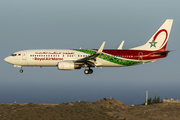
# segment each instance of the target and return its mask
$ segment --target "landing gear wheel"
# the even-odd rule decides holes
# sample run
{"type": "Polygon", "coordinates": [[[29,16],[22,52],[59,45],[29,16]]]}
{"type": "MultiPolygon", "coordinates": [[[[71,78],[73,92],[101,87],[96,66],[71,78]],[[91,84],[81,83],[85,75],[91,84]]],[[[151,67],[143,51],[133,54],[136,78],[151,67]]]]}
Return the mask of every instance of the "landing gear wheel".
{"type": "Polygon", "coordinates": [[[93,72],[93,70],[91,69],[87,69],[89,70],[85,69],[84,72],[87,76],[87,74],[92,74],[93,72]]]}
{"type": "Polygon", "coordinates": [[[92,74],[93,72],[92,68],[91,70],[90,68],[88,71],[89,74],[92,74]]]}
{"type": "Polygon", "coordinates": [[[23,73],[23,70],[21,68],[20,73],[23,73]]]}
{"type": "Polygon", "coordinates": [[[86,68],[86,70],[84,70],[84,72],[86,75],[90,73],[89,72],[86,68]]]}

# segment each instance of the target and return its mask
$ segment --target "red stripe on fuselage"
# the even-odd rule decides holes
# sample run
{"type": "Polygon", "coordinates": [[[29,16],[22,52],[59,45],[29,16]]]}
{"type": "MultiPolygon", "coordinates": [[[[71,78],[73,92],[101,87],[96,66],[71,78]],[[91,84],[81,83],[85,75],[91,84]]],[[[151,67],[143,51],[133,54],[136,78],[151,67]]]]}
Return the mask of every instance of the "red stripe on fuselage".
{"type": "MultiPolygon", "coordinates": [[[[104,49],[103,52],[104,53],[117,57],[126,58],[126,59],[139,60],[139,59],[144,60],[148,60],[162,58],[167,56],[167,54],[163,55],[159,54],[152,54],[160,51],[158,50],[159,51],[154,51],[138,50],[118,50],[104,49]]],[[[96,49],[92,49],[96,51],[98,50],[96,49]]]]}

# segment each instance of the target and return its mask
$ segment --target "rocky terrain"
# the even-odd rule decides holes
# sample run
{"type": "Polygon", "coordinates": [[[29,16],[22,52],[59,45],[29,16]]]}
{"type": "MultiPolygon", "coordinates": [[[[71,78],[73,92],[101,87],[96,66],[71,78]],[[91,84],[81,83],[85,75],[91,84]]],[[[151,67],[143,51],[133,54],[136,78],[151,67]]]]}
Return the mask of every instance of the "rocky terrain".
{"type": "Polygon", "coordinates": [[[132,106],[128,106],[121,102],[113,99],[108,99],[104,98],[104,99],[96,101],[97,102],[86,102],[82,101],[80,102],[76,102],[57,104],[40,104],[26,103],[0,104],[0,120],[180,120],[180,104],[176,103],[160,103],[146,106],[144,105],[132,106]]]}

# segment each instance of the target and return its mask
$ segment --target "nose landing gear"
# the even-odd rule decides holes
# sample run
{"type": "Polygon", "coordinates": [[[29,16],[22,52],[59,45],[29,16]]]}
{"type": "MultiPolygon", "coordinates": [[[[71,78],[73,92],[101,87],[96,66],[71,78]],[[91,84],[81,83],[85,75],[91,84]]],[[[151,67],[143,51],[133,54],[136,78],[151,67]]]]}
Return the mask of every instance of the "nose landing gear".
{"type": "Polygon", "coordinates": [[[20,73],[23,73],[23,69],[20,69],[20,73]]]}
{"type": "Polygon", "coordinates": [[[16,65],[13,66],[16,67],[21,68],[20,71],[20,73],[24,73],[23,72],[22,66],[16,65]]]}

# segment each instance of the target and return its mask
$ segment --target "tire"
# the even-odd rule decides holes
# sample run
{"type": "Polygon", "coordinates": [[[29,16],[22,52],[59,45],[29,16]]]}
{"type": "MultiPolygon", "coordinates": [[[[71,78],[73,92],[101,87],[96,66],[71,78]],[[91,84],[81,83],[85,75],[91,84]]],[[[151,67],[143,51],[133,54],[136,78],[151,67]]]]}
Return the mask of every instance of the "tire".
{"type": "Polygon", "coordinates": [[[21,68],[20,73],[23,73],[23,70],[21,68]]]}
{"type": "Polygon", "coordinates": [[[89,72],[88,70],[84,70],[84,72],[86,75],[90,73],[89,72]]]}
{"type": "Polygon", "coordinates": [[[89,74],[92,74],[93,72],[93,70],[91,69],[89,69],[89,74]]]}

